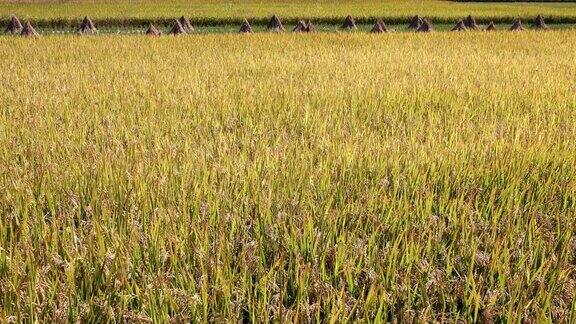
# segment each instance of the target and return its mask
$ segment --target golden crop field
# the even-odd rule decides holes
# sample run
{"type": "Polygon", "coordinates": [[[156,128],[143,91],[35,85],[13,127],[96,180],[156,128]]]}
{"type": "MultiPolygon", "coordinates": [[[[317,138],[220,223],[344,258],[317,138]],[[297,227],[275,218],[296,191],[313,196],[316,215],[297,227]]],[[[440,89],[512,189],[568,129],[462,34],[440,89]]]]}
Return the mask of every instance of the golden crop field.
{"type": "Polygon", "coordinates": [[[45,37],[34,39],[0,37],[0,213],[0,322],[192,322],[431,321],[567,322],[576,320],[576,30],[536,32],[403,33],[378,35],[356,33],[213,35],[150,38],[143,36],[45,37]]]}
{"type": "Polygon", "coordinates": [[[451,1],[429,0],[416,1],[410,0],[255,0],[230,1],[210,0],[129,0],[72,0],[68,1],[52,0],[0,0],[0,20],[6,20],[13,14],[47,26],[75,23],[88,14],[100,24],[121,25],[138,25],[147,20],[160,21],[176,18],[185,15],[190,17],[193,22],[202,24],[235,23],[244,18],[255,20],[266,20],[274,13],[287,20],[311,19],[317,22],[330,22],[339,21],[347,15],[352,15],[361,20],[371,20],[377,18],[384,18],[388,21],[405,21],[415,15],[424,16],[436,22],[443,21],[454,22],[469,15],[474,15],[483,21],[510,21],[517,18],[530,19],[539,14],[546,16],[552,22],[565,22],[576,23],[576,2],[558,3],[460,3],[451,1]]]}

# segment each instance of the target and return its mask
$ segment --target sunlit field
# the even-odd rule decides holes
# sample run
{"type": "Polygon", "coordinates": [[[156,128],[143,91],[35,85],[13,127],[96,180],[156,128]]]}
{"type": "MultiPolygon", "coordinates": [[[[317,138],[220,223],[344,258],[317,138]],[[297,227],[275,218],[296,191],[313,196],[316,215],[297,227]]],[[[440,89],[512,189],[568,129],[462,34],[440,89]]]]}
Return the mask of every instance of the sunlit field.
{"type": "Polygon", "coordinates": [[[393,321],[576,321],[576,56],[574,31],[484,33],[320,34],[203,35],[153,38],[142,36],[54,37],[34,39],[0,37],[0,213],[0,321],[162,322],[175,321],[393,321]]]}
{"type": "Polygon", "coordinates": [[[334,1],[290,0],[276,1],[253,0],[243,1],[177,0],[161,1],[146,0],[138,1],[96,1],[92,0],[60,1],[41,1],[37,0],[25,1],[0,0],[0,20],[7,20],[13,13],[25,19],[31,19],[36,24],[47,26],[67,24],[74,24],[88,14],[100,25],[136,25],[149,21],[162,21],[179,17],[183,15],[189,16],[193,22],[200,24],[214,24],[237,23],[245,18],[257,21],[265,21],[274,13],[286,20],[294,22],[299,19],[311,19],[318,23],[340,21],[347,15],[353,15],[360,21],[371,21],[377,18],[384,18],[389,22],[405,22],[414,15],[424,16],[436,22],[453,22],[469,15],[475,15],[481,21],[504,21],[509,22],[516,18],[531,19],[539,14],[546,16],[550,22],[560,23],[565,22],[576,23],[576,3],[464,3],[431,0],[419,1],[393,0],[379,1],[374,0],[334,1]]]}

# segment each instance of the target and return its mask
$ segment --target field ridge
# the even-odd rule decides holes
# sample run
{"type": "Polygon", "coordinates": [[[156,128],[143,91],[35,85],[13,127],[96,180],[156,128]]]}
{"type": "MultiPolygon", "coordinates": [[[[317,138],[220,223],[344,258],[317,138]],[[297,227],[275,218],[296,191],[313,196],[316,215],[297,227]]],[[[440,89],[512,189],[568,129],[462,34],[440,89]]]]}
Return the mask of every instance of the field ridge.
{"type": "MultiPolygon", "coordinates": [[[[134,27],[143,27],[151,23],[163,26],[171,26],[178,17],[174,17],[128,18],[116,18],[92,19],[95,24],[99,27],[117,27],[121,28],[134,27]]],[[[30,19],[31,23],[35,26],[43,28],[76,28],[81,21],[83,17],[76,18],[44,19],[30,19]]],[[[192,23],[197,26],[217,26],[240,25],[245,18],[230,18],[196,17],[192,19],[192,23]]],[[[356,22],[360,24],[367,24],[372,23],[379,19],[383,19],[387,24],[408,24],[412,16],[395,16],[389,17],[369,16],[355,17],[356,22]]],[[[295,24],[300,20],[312,21],[317,24],[338,25],[343,22],[344,17],[304,17],[300,18],[290,18],[282,19],[283,23],[288,24],[295,24]]],[[[491,22],[498,24],[511,23],[517,19],[521,19],[525,23],[531,23],[534,18],[533,16],[519,17],[508,16],[506,17],[499,16],[495,17],[481,17],[477,18],[477,22],[481,24],[487,24],[491,22]]],[[[576,24],[576,16],[572,17],[548,16],[545,21],[550,24],[576,24]]],[[[426,17],[430,22],[438,24],[451,24],[456,22],[457,18],[435,17],[426,17]]],[[[253,25],[264,25],[268,23],[270,17],[249,17],[247,18],[253,25]]],[[[8,22],[10,17],[3,17],[0,21],[0,25],[5,26],[8,22]]]]}

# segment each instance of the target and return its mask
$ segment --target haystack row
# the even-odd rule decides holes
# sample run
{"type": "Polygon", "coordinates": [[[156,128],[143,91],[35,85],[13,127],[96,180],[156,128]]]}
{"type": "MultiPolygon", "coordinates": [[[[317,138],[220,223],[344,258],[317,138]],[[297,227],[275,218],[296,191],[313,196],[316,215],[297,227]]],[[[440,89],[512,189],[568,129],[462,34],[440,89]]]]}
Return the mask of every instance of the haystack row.
{"type": "Polygon", "coordinates": [[[418,16],[414,16],[409,24],[408,28],[410,29],[417,30],[420,28],[423,22],[422,18],[418,16]]]}
{"type": "Polygon", "coordinates": [[[11,18],[6,29],[5,28],[5,33],[7,33],[15,35],[20,33],[23,28],[23,26],[17,16],[11,16],[11,18]]]}
{"type": "Polygon", "coordinates": [[[195,30],[195,29],[188,18],[184,16],[181,16],[178,21],[186,33],[194,32],[195,30]]]}
{"type": "Polygon", "coordinates": [[[490,22],[488,26],[487,26],[485,30],[488,31],[496,31],[497,29],[494,23],[495,22],[490,22]]]}
{"type": "Polygon", "coordinates": [[[268,24],[267,28],[269,31],[278,32],[285,32],[285,28],[283,27],[282,23],[279,18],[275,15],[273,15],[269,23],[268,24]]]}
{"type": "Polygon", "coordinates": [[[513,24],[510,29],[512,31],[521,31],[525,30],[520,19],[517,19],[513,24]]]}
{"type": "Polygon", "coordinates": [[[148,28],[145,34],[151,36],[160,36],[161,34],[161,32],[151,23],[150,23],[148,28]]]}
{"type": "Polygon", "coordinates": [[[385,23],[382,19],[378,19],[371,30],[371,33],[385,33],[389,31],[385,23]]]}
{"type": "Polygon", "coordinates": [[[31,24],[29,21],[26,21],[23,26],[18,17],[13,15],[10,19],[8,24],[5,30],[5,33],[13,35],[19,35],[23,37],[39,37],[39,34],[31,24]]]}
{"type": "Polygon", "coordinates": [[[456,25],[450,30],[452,31],[466,31],[467,29],[467,28],[463,20],[459,20],[456,25]]]}
{"type": "Polygon", "coordinates": [[[431,32],[433,29],[431,23],[426,19],[422,19],[422,23],[421,24],[417,30],[417,32],[431,32]]]}
{"type": "Polygon", "coordinates": [[[242,33],[253,33],[252,27],[251,26],[247,19],[244,19],[244,20],[240,28],[239,32],[242,33]]]}
{"type": "Polygon", "coordinates": [[[27,22],[25,23],[20,34],[23,37],[38,37],[40,36],[33,27],[29,21],[25,21],[27,22]]]}
{"type": "Polygon", "coordinates": [[[181,20],[175,20],[174,24],[170,31],[169,32],[170,35],[178,35],[185,34],[187,33],[185,29],[182,25],[180,21],[181,20]]]}
{"type": "Polygon", "coordinates": [[[97,30],[95,26],[90,17],[86,16],[80,24],[77,29],[77,33],[80,34],[96,34],[97,30]]]}
{"type": "MultiPolygon", "coordinates": [[[[5,33],[15,35],[20,35],[30,37],[39,35],[28,20],[23,26],[18,17],[13,15],[6,26],[5,33]]],[[[175,21],[168,33],[171,35],[180,35],[194,32],[195,28],[187,17],[183,16],[175,21]]],[[[409,23],[408,28],[420,32],[429,32],[433,31],[432,24],[428,20],[417,15],[412,18],[409,23]]],[[[473,16],[470,15],[464,19],[458,21],[451,31],[456,31],[479,30],[480,28],[473,16]]],[[[85,16],[75,31],[79,34],[95,34],[99,32],[89,16],[85,16]]],[[[273,15],[270,20],[267,26],[267,30],[273,32],[285,32],[286,30],[278,16],[273,15]]],[[[300,20],[291,32],[314,32],[317,28],[309,21],[300,20]]],[[[390,31],[385,23],[382,19],[378,19],[375,23],[370,31],[372,33],[385,33],[390,31]]],[[[542,15],[538,15],[530,26],[534,29],[543,30],[549,29],[542,15]]],[[[352,16],[348,15],[344,20],[341,28],[347,30],[354,30],[358,28],[355,20],[352,16]]],[[[253,33],[253,29],[247,19],[244,19],[239,30],[240,33],[253,33]]],[[[151,23],[145,33],[146,35],[159,36],[163,33],[151,23]]],[[[513,23],[509,30],[514,31],[521,31],[525,30],[520,19],[516,19],[513,23]]],[[[489,31],[493,31],[497,30],[496,25],[491,21],[484,30],[489,31]]]]}
{"type": "Polygon", "coordinates": [[[348,15],[345,19],[343,24],[342,27],[343,29],[347,29],[352,30],[350,29],[355,29],[357,28],[355,20],[352,16],[348,15]]]}
{"type": "Polygon", "coordinates": [[[479,26],[477,24],[476,20],[473,16],[469,15],[463,22],[464,26],[468,29],[477,30],[479,29],[479,26]]]}
{"type": "Polygon", "coordinates": [[[292,31],[295,32],[313,32],[316,30],[314,25],[313,25],[311,21],[308,21],[308,23],[302,20],[300,20],[292,31]]]}
{"type": "Polygon", "coordinates": [[[545,22],[543,16],[539,15],[535,18],[535,19],[532,25],[533,28],[540,29],[548,29],[548,27],[545,22]]]}

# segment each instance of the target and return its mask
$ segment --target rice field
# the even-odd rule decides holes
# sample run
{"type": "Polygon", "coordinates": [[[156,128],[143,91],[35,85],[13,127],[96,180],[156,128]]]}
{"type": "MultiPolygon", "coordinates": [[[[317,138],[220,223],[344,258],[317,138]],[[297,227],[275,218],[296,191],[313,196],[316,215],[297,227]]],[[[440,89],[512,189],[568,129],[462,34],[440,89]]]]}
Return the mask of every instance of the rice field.
{"type": "Polygon", "coordinates": [[[287,22],[295,23],[298,19],[310,19],[318,23],[331,23],[339,22],[347,15],[352,15],[360,22],[371,22],[378,18],[383,18],[390,23],[405,23],[415,15],[424,16],[437,23],[452,23],[469,15],[474,15],[482,22],[496,21],[509,23],[516,18],[528,20],[540,14],[546,16],[551,23],[576,23],[576,3],[464,3],[433,0],[411,1],[402,0],[368,1],[355,0],[351,1],[303,0],[257,0],[237,1],[195,0],[191,1],[183,0],[155,1],[150,0],[130,1],[77,0],[73,1],[48,1],[32,0],[26,1],[0,0],[0,22],[5,22],[13,13],[24,19],[32,20],[35,26],[51,27],[74,26],[85,16],[90,15],[99,26],[131,26],[144,25],[151,21],[157,23],[166,22],[183,15],[189,16],[195,24],[214,25],[239,24],[245,17],[254,22],[266,22],[272,14],[277,14],[287,22]]]}
{"type": "Polygon", "coordinates": [[[572,322],[576,320],[576,74],[575,30],[541,32],[348,34],[218,34],[154,38],[139,36],[0,38],[0,213],[0,322],[258,322],[323,321],[572,322]]]}

